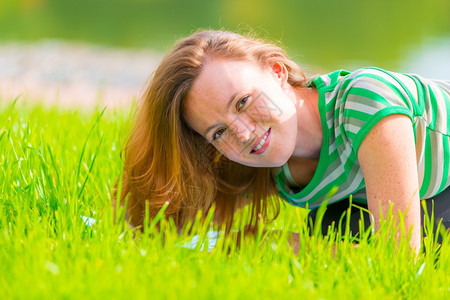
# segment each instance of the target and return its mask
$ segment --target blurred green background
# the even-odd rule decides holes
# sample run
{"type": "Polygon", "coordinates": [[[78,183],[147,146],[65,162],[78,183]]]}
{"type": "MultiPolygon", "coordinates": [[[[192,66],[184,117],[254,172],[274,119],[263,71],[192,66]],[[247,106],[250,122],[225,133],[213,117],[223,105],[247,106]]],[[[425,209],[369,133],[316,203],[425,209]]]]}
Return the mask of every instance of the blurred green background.
{"type": "Polygon", "coordinates": [[[387,0],[373,1],[351,0],[330,1],[282,0],[277,1],[261,0],[213,0],[209,1],[201,0],[48,0],[0,0],[0,39],[2,43],[20,40],[60,39],[81,41],[117,47],[136,48],[151,48],[163,52],[170,48],[174,41],[193,32],[198,28],[226,29],[243,32],[253,29],[258,35],[282,43],[292,58],[307,68],[319,71],[326,71],[338,68],[353,68],[369,65],[373,65],[394,70],[423,73],[427,76],[441,77],[450,76],[450,0],[387,0]]]}

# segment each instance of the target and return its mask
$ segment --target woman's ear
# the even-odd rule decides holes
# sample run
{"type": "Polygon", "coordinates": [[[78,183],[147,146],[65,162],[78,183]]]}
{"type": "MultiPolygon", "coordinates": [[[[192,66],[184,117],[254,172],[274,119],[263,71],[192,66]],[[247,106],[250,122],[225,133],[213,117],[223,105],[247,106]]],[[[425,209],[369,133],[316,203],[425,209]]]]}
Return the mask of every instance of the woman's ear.
{"type": "Polygon", "coordinates": [[[272,74],[282,87],[287,83],[288,76],[288,72],[286,66],[281,62],[277,61],[271,64],[272,74]]]}

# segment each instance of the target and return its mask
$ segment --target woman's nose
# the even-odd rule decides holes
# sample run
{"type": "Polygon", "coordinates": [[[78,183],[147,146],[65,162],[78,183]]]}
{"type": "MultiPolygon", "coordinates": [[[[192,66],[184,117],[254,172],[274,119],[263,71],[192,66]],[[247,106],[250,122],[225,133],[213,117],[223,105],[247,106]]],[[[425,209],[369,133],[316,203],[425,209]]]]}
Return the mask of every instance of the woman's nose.
{"type": "Polygon", "coordinates": [[[235,136],[238,141],[244,143],[248,142],[251,138],[253,133],[255,130],[255,125],[248,121],[241,118],[237,118],[233,123],[231,127],[232,132],[235,136]]]}

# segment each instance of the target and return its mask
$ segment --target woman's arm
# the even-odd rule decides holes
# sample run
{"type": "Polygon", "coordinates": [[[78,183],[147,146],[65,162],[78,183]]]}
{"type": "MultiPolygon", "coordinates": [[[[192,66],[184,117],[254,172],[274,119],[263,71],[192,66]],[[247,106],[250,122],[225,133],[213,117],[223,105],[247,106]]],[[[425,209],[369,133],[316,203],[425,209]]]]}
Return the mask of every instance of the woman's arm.
{"type": "Polygon", "coordinates": [[[375,220],[375,229],[379,229],[380,209],[385,218],[392,202],[394,217],[398,216],[398,210],[405,214],[405,230],[413,229],[410,244],[418,253],[421,243],[421,233],[419,187],[414,136],[411,120],[406,116],[397,114],[385,117],[371,129],[363,141],[358,151],[358,157],[365,180],[369,210],[373,213],[375,220]]]}

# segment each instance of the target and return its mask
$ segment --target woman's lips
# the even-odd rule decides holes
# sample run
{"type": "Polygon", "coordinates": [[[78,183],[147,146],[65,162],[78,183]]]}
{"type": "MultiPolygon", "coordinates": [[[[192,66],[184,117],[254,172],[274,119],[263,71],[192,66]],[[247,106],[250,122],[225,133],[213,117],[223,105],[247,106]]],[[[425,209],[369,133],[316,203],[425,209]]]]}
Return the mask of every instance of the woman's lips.
{"type": "Polygon", "coordinates": [[[269,145],[271,136],[271,128],[269,128],[269,129],[262,137],[258,139],[258,141],[254,144],[250,153],[253,154],[261,154],[265,152],[269,145]],[[264,143],[258,150],[254,150],[261,142],[265,137],[265,141],[264,143]]]}

